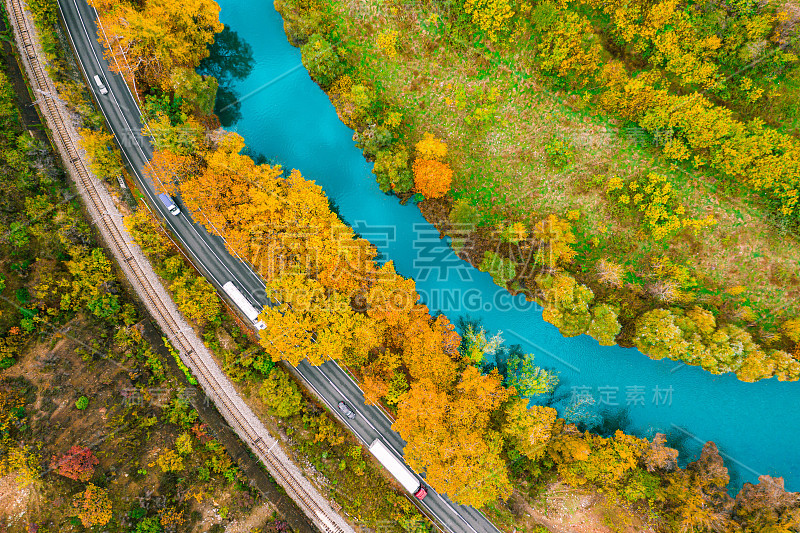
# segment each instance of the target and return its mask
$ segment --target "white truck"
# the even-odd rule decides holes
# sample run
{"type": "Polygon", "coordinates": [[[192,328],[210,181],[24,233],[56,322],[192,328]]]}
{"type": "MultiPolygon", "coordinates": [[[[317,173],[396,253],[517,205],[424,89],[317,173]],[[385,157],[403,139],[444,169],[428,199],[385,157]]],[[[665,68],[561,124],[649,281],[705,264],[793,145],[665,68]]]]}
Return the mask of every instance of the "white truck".
{"type": "Polygon", "coordinates": [[[403,464],[385,444],[379,439],[375,439],[368,449],[378,460],[400,483],[406,490],[417,498],[421,500],[427,495],[427,491],[413,472],[403,464]]]}
{"type": "Polygon", "coordinates": [[[247,318],[252,321],[255,327],[259,330],[267,328],[264,322],[258,319],[259,312],[244,296],[234,284],[233,282],[229,281],[223,285],[223,289],[247,318]]]}

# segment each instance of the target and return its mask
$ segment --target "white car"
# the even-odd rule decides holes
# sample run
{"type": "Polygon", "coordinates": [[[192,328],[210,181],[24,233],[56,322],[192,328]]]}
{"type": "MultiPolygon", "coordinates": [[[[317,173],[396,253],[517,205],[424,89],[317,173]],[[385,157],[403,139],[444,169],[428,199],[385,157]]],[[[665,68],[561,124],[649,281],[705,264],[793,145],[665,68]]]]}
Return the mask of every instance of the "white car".
{"type": "Polygon", "coordinates": [[[349,419],[355,419],[356,415],[345,402],[339,402],[338,405],[339,410],[349,419]]]}
{"type": "Polygon", "coordinates": [[[103,84],[102,80],[99,75],[94,75],[94,77],[93,78],[100,92],[100,93],[104,95],[108,93],[107,87],[103,84]]]}

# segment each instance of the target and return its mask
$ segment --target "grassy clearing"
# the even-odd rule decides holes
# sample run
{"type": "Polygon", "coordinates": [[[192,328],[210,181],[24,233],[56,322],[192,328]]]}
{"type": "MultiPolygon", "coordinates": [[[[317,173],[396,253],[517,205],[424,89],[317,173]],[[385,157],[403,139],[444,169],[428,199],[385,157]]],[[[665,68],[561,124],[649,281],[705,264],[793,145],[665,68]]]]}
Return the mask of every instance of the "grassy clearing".
{"type": "Polygon", "coordinates": [[[602,291],[592,273],[601,258],[623,263],[635,292],[664,275],[653,265],[663,256],[688,270],[697,283],[683,288],[690,296],[684,303],[709,305],[719,310],[718,318],[743,326],[759,325],[763,339],[772,338],[781,322],[800,313],[800,266],[797,236],[775,222],[766,206],[726,186],[715,174],[668,162],[660,154],[659,141],[644,131],[605,116],[580,97],[554,89],[528,71],[533,52],[520,40],[515,46],[483,50],[472,44],[459,45],[441,16],[437,20],[433,6],[384,4],[373,11],[347,2],[333,2],[329,5],[350,64],[359,66],[354,77],[380,88],[384,99],[403,112],[403,136],[410,146],[428,131],[447,141],[453,170],[453,197],[472,196],[484,190],[485,201],[479,203],[483,220],[491,225],[506,220],[535,221],[552,212],[565,217],[571,210],[580,212],[573,224],[578,254],[569,269],[597,292],[602,291]],[[697,219],[712,215],[717,223],[695,235],[687,230],[662,242],[651,239],[636,216],[609,200],[604,188],[611,175],[630,179],[652,172],[667,175],[688,215],[697,219]],[[379,36],[396,31],[395,53],[386,50],[379,36]]]}

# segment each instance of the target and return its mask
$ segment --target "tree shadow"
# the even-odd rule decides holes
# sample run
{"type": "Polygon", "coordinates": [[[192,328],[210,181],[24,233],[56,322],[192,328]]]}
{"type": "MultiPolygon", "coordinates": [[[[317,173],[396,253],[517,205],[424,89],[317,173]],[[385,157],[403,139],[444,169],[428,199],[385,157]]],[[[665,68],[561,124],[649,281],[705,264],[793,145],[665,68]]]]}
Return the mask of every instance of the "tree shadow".
{"type": "Polygon", "coordinates": [[[241,118],[241,103],[234,88],[235,81],[246,78],[252,70],[255,62],[251,45],[244,40],[226,24],[221,32],[215,36],[215,42],[209,46],[209,56],[202,61],[197,70],[198,74],[216,77],[219,84],[214,110],[223,126],[227,127],[233,124],[241,118]]]}

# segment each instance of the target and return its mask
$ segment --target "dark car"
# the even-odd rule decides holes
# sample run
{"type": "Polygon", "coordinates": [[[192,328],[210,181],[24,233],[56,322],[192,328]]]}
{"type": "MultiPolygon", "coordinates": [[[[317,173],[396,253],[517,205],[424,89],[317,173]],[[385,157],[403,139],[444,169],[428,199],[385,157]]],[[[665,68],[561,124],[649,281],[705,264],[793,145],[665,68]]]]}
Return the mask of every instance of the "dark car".
{"type": "Polygon", "coordinates": [[[348,418],[350,419],[354,419],[356,417],[356,413],[350,409],[350,407],[344,402],[339,402],[338,405],[339,410],[348,418]]]}

